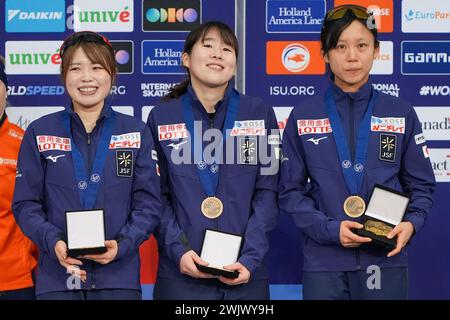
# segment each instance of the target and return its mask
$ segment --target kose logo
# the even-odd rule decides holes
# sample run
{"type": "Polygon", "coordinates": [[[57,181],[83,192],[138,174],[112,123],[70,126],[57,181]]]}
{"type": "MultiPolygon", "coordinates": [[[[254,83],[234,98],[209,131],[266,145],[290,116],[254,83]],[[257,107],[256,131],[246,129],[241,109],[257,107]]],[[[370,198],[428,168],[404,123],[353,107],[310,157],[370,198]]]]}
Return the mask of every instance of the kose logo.
{"type": "Polygon", "coordinates": [[[197,27],[201,22],[201,1],[197,0],[191,0],[153,1],[143,1],[142,15],[143,27],[143,31],[190,31],[197,27]]]}
{"type": "Polygon", "coordinates": [[[62,41],[7,41],[5,44],[6,72],[9,74],[60,74],[60,69],[61,59],[58,51],[62,41]]]}
{"type": "Polygon", "coordinates": [[[7,0],[5,3],[5,13],[6,17],[5,22],[5,28],[6,32],[65,32],[65,4],[64,0],[44,1],[39,1],[37,4],[36,1],[7,0]]]}
{"type": "Polygon", "coordinates": [[[133,1],[131,0],[114,1],[98,0],[94,1],[90,0],[74,0],[74,31],[89,30],[103,32],[129,32],[133,31],[134,24],[133,15],[133,1]]]}
{"type": "Polygon", "coordinates": [[[378,32],[383,33],[389,33],[393,32],[394,22],[394,5],[393,0],[335,0],[334,5],[335,7],[340,5],[349,4],[359,5],[367,8],[367,11],[372,12],[374,16],[374,19],[366,21],[368,22],[367,26],[370,27],[374,26],[374,22],[375,22],[378,32]]]}
{"type": "Polygon", "coordinates": [[[129,74],[133,73],[133,56],[134,58],[133,49],[133,41],[119,41],[113,40],[111,43],[115,52],[115,56],[118,69],[120,74],[129,74]]]}

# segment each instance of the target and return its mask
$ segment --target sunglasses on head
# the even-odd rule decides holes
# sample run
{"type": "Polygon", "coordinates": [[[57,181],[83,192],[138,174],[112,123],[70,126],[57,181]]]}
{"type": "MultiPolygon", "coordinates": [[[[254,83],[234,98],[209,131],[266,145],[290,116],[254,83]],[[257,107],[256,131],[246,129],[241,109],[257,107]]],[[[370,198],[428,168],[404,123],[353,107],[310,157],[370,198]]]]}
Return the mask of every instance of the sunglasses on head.
{"type": "Polygon", "coordinates": [[[83,42],[90,42],[102,44],[107,44],[105,45],[109,46],[112,50],[113,48],[110,42],[107,38],[102,35],[95,32],[89,31],[81,31],[73,34],[66,38],[62,44],[60,48],[59,53],[62,58],[63,55],[65,50],[70,47],[78,43],[83,42]]]}
{"type": "Polygon", "coordinates": [[[326,14],[324,22],[328,22],[338,20],[344,17],[348,10],[350,10],[357,19],[365,20],[369,19],[369,17],[373,16],[373,12],[368,12],[366,8],[356,5],[344,5],[336,7],[335,8],[331,10],[326,14]]]}

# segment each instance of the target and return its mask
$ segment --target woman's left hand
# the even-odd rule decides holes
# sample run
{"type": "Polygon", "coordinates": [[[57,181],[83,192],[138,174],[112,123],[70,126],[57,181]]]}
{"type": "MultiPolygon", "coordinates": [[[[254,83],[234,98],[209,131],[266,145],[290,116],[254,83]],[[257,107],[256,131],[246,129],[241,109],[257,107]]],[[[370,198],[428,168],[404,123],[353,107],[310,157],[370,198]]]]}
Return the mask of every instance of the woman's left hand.
{"type": "Polygon", "coordinates": [[[114,260],[118,252],[118,245],[116,240],[108,240],[104,242],[107,249],[106,253],[94,255],[84,255],[79,257],[79,258],[88,259],[96,262],[102,264],[107,264],[114,260]]]}
{"type": "Polygon", "coordinates": [[[239,274],[238,278],[232,279],[221,276],[218,277],[219,280],[224,283],[228,285],[236,285],[243,284],[248,282],[250,278],[250,273],[247,268],[240,263],[238,262],[237,262],[231,265],[225,266],[224,265],[224,269],[225,269],[233,271],[235,270],[239,272],[239,274]]]}
{"type": "Polygon", "coordinates": [[[401,252],[401,251],[406,245],[410,239],[414,232],[414,228],[411,222],[400,222],[387,236],[388,239],[392,239],[393,237],[397,236],[397,244],[395,249],[388,253],[387,257],[391,257],[401,252]]]}

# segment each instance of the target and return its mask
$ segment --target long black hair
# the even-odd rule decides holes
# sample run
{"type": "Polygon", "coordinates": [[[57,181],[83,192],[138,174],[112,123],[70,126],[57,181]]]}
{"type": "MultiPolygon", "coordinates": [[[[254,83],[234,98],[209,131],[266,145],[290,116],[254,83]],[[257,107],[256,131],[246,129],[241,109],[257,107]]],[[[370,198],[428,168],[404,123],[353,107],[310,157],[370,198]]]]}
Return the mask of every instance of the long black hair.
{"type": "MultiPolygon", "coordinates": [[[[195,44],[199,41],[203,41],[205,37],[209,31],[214,29],[218,31],[221,37],[222,41],[233,48],[237,59],[238,57],[239,46],[238,41],[234,33],[229,26],[221,22],[217,21],[210,21],[203,24],[189,33],[185,41],[183,53],[190,55],[193,48],[195,44]]],[[[177,85],[170,89],[169,93],[164,97],[164,100],[177,99],[185,93],[186,93],[188,86],[190,82],[190,76],[189,69],[185,67],[187,71],[188,77],[183,81],[177,85]]]]}

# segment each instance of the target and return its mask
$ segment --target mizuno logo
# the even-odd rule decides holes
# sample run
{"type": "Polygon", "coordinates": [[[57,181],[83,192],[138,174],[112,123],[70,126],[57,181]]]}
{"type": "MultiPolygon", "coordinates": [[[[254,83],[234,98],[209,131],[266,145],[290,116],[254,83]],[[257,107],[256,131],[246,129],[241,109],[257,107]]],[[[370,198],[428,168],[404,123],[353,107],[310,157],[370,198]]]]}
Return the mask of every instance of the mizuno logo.
{"type": "Polygon", "coordinates": [[[63,157],[66,155],[61,155],[53,156],[51,155],[45,158],[48,159],[52,161],[54,163],[56,163],[58,159],[58,158],[63,157]]]}
{"type": "Polygon", "coordinates": [[[188,142],[189,141],[185,140],[181,142],[176,144],[174,143],[169,144],[168,146],[172,147],[173,149],[178,150],[180,146],[188,142]]]}
{"type": "Polygon", "coordinates": [[[327,136],[323,136],[325,137],[317,138],[318,139],[311,138],[306,141],[308,141],[312,142],[316,145],[318,145],[320,141],[327,138],[327,136]]]}

